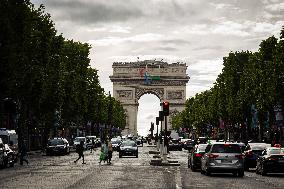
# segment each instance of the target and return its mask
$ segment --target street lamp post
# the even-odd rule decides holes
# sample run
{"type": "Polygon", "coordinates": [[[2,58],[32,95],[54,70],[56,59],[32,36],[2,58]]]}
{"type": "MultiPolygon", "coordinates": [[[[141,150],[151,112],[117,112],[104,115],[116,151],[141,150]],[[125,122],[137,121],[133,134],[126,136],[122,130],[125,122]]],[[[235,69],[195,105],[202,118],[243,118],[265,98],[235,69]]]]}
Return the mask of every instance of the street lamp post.
{"type": "MultiPolygon", "coordinates": [[[[112,116],[112,98],[109,90],[108,98],[109,97],[108,112],[108,126],[111,127],[111,124],[112,120],[111,122],[112,116]]],[[[108,133],[107,130],[107,125],[105,125],[105,133],[104,140],[106,141],[108,133]]]]}

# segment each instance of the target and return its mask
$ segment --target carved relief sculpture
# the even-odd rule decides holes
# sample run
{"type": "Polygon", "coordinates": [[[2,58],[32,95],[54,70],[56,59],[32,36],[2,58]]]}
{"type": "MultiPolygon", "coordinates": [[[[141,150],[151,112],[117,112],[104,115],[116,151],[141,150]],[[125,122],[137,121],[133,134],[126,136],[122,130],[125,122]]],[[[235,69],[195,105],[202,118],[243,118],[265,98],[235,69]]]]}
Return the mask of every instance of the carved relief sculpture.
{"type": "Polygon", "coordinates": [[[183,99],[183,95],[184,97],[183,93],[185,93],[181,90],[179,91],[168,91],[167,94],[167,98],[173,100],[179,99],[183,99]]]}
{"type": "Polygon", "coordinates": [[[133,99],[132,91],[130,90],[118,90],[117,93],[119,98],[122,99],[133,99]]]}

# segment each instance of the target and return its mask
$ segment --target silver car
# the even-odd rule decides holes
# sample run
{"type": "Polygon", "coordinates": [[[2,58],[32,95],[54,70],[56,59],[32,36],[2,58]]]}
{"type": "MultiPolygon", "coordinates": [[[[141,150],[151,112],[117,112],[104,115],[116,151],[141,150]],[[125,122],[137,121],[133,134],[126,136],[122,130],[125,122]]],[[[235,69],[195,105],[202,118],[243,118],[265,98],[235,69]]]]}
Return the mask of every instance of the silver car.
{"type": "Polygon", "coordinates": [[[201,173],[209,176],[212,173],[233,173],[233,175],[241,177],[245,176],[244,175],[244,158],[241,149],[239,145],[235,143],[220,142],[216,142],[216,143],[207,146],[205,153],[202,157],[201,160],[201,173]]]}

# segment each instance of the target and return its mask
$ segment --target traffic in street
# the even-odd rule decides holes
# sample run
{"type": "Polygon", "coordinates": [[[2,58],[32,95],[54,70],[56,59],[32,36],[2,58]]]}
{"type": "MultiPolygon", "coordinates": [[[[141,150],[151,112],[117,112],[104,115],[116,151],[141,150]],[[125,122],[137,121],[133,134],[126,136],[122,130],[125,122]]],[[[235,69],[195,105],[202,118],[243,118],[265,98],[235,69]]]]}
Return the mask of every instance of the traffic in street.
{"type": "Polygon", "coordinates": [[[255,169],[249,169],[249,171],[245,171],[243,177],[239,177],[229,173],[212,173],[209,177],[200,173],[199,169],[192,171],[188,165],[188,161],[189,151],[184,149],[171,151],[168,156],[168,160],[175,160],[179,162],[181,166],[153,166],[149,163],[154,156],[148,152],[156,150],[155,146],[144,143],[144,145],[138,145],[138,158],[135,156],[125,156],[119,157],[119,152],[114,150],[111,165],[105,162],[99,163],[99,159],[101,151],[99,146],[92,151],[88,150],[84,150],[85,160],[86,164],[82,164],[82,159],[74,163],[78,156],[72,148],[70,154],[54,155],[46,155],[45,153],[38,151],[29,154],[29,164],[19,165],[17,162],[14,167],[10,167],[0,170],[0,188],[58,188],[128,188],[166,188],[170,189],[177,188],[262,188],[270,189],[275,188],[283,188],[284,183],[283,174],[274,173],[264,176],[255,173],[255,169]]]}

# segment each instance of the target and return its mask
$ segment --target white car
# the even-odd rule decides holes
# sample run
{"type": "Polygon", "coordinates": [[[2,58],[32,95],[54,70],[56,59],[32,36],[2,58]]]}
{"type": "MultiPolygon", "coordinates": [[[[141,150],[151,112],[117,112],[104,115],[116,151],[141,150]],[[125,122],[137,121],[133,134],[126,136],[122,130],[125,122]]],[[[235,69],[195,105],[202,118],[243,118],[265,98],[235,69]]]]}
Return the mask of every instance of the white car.
{"type": "Polygon", "coordinates": [[[74,141],[74,145],[73,146],[76,150],[76,146],[80,144],[81,141],[85,142],[84,143],[83,147],[84,145],[84,149],[87,149],[87,141],[86,137],[76,137],[74,141]]]}
{"type": "Polygon", "coordinates": [[[96,136],[86,136],[87,143],[86,144],[86,148],[89,149],[90,149],[95,146],[96,136]],[[94,145],[93,143],[94,141],[94,145]]]}

